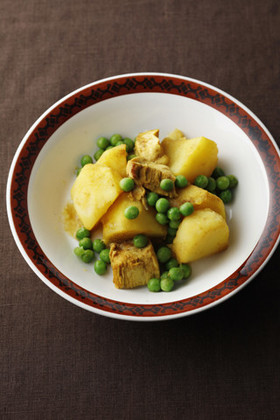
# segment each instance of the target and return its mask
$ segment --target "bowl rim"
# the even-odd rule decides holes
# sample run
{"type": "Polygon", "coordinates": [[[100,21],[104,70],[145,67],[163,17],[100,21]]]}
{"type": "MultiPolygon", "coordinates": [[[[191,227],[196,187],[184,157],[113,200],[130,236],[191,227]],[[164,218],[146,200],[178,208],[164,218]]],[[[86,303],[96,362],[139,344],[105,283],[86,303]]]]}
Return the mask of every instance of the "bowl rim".
{"type": "Polygon", "coordinates": [[[280,239],[280,155],[278,145],[268,130],[255,114],[239,101],[224,91],[209,84],[196,79],[174,74],[153,72],[122,74],[101,79],[81,87],[66,95],[51,106],[34,122],[19,144],[11,164],[7,182],[6,201],[9,224],[16,243],[24,259],[41,280],[57,293],[69,301],[89,311],[119,319],[142,321],[151,321],[173,319],[202,311],[217,305],[235,294],[251,281],[264,267],[276,249],[280,239]],[[266,161],[265,169],[270,171],[267,175],[269,183],[270,195],[269,211],[263,233],[251,254],[234,273],[216,286],[196,296],[174,302],[151,305],[126,303],[105,298],[89,292],[65,277],[48,259],[37,243],[30,222],[27,209],[27,192],[29,178],[37,156],[44,145],[56,129],[70,118],[91,105],[112,97],[139,92],[158,92],[175,94],[203,102],[226,115],[244,131],[256,147],[262,159],[266,161]],[[19,188],[19,176],[15,169],[21,169],[21,177],[25,177],[23,189],[19,188]],[[27,159],[26,152],[28,147],[31,161],[27,159]],[[14,209],[21,204],[21,209],[14,209]],[[19,213],[25,211],[24,215],[19,213]]]}

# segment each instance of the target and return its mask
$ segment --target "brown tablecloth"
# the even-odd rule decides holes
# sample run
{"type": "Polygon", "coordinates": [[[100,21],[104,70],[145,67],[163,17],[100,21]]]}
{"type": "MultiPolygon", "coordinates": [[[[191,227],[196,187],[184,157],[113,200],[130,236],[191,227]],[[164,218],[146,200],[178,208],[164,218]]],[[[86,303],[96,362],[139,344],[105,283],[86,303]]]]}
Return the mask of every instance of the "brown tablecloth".
{"type": "Polygon", "coordinates": [[[78,308],[58,296],[42,283],[24,261],[16,246],[9,229],[5,207],[5,191],[9,165],[20,141],[27,130],[43,111],[66,94],[86,84],[104,77],[128,72],[157,71],[186,75],[212,84],[237,98],[251,109],[268,128],[279,145],[280,25],[279,2],[274,0],[201,0],[197,1],[183,0],[94,0],[40,1],[0,0],[0,48],[1,90],[0,113],[1,169],[1,208],[0,365],[0,419],[280,419],[280,279],[279,248],[263,270],[246,288],[226,302],[206,312],[169,322],[153,323],[135,323],[102,317],[78,308]]]}

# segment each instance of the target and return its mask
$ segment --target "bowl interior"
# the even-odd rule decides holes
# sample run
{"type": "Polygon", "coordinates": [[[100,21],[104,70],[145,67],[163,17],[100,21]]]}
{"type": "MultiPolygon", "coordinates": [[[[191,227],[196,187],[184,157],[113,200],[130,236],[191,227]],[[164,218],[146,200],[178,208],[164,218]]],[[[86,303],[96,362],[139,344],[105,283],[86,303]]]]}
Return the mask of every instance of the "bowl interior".
{"type": "Polygon", "coordinates": [[[266,222],[269,203],[269,190],[266,170],[258,152],[252,142],[241,128],[225,115],[204,103],[186,97],[165,93],[144,92],[114,97],[92,105],[76,114],[59,127],[51,136],[37,157],[31,173],[28,189],[28,209],[30,221],[36,238],[44,253],[60,272],[72,281],[86,290],[103,297],[123,302],[143,304],[157,304],[176,301],[194,296],[212,288],[223,281],[239,268],[249,256],[258,242],[266,222]],[[79,261],[72,252],[78,242],[63,230],[63,209],[70,200],[70,190],[75,178],[75,168],[79,165],[80,157],[84,154],[93,154],[97,148],[96,141],[99,136],[111,136],[114,132],[134,138],[139,132],[159,127],[161,140],[175,128],[180,128],[188,138],[200,136],[208,137],[217,143],[219,151],[219,165],[223,167],[227,174],[234,174],[240,179],[233,203],[227,206],[227,217],[230,229],[230,246],[226,251],[192,264],[193,273],[191,279],[171,293],[150,293],[145,287],[131,290],[119,290],[114,287],[110,269],[107,275],[100,277],[95,274],[92,265],[87,265],[79,261]]]}

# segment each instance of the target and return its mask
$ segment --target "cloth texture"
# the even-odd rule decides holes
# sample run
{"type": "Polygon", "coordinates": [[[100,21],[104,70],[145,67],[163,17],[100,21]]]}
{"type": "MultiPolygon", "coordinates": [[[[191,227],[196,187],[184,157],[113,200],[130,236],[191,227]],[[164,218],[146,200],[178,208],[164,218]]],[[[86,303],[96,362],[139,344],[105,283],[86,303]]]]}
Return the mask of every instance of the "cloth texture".
{"type": "Polygon", "coordinates": [[[259,117],[280,146],[279,94],[280,90],[280,2],[273,0],[199,0],[70,0],[66,1],[42,0],[0,0],[0,62],[1,80],[0,123],[1,193],[0,230],[1,234],[0,345],[0,418],[25,420],[82,419],[108,420],[193,419],[199,420],[280,419],[280,268],[278,248],[265,267],[249,285],[230,299],[205,312],[171,321],[143,323],[114,320],[85,311],[63,299],[46,286],[31,270],[18,250],[9,228],[5,203],[6,182],[11,161],[22,138],[37,118],[56,101],[79,87],[108,76],[134,72],[166,72],[191,77],[211,84],[227,92],[242,102],[259,117]]]}

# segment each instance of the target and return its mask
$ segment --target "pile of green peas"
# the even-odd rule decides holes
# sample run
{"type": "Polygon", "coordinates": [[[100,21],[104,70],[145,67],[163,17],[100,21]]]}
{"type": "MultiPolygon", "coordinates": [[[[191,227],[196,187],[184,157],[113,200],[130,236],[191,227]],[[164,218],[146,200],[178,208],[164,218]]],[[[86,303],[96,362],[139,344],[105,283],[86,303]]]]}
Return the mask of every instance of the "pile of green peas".
{"type": "Polygon", "coordinates": [[[119,134],[114,134],[109,138],[103,136],[98,138],[97,141],[98,150],[94,153],[93,157],[87,154],[82,156],[80,161],[81,167],[77,168],[76,175],[78,176],[83,166],[90,163],[93,163],[93,158],[96,162],[105,151],[112,148],[122,144],[126,144],[126,150],[128,154],[127,159],[129,160],[135,157],[134,150],[135,143],[132,139],[128,137],[124,137],[119,134]]]}
{"type": "Polygon", "coordinates": [[[233,175],[226,175],[224,171],[221,167],[216,167],[210,177],[203,175],[198,175],[195,180],[194,184],[199,187],[207,190],[210,192],[219,196],[226,205],[231,202],[233,198],[233,191],[238,184],[238,179],[233,175]]]}
{"type": "MultiPolygon", "coordinates": [[[[194,210],[193,206],[190,202],[186,202],[179,207],[171,207],[168,199],[154,192],[147,192],[146,198],[148,205],[155,208],[157,212],[155,216],[157,222],[162,225],[167,225],[167,232],[166,243],[168,244],[172,243],[183,217],[186,217],[192,214],[194,210]]],[[[184,175],[178,175],[175,180],[175,187],[179,188],[183,188],[188,185],[188,181],[184,175]]],[[[165,179],[161,181],[160,186],[163,190],[167,191],[171,191],[173,189],[174,185],[173,181],[169,179],[165,179]],[[168,181],[167,183],[164,181],[168,181]]]]}
{"type": "Polygon", "coordinates": [[[85,263],[92,263],[95,257],[95,253],[99,254],[99,258],[94,263],[94,270],[98,275],[102,275],[106,273],[107,269],[107,265],[110,264],[110,258],[109,254],[110,250],[106,246],[104,242],[100,239],[96,239],[92,240],[90,237],[90,231],[84,227],[80,227],[76,233],[76,237],[79,242],[79,246],[75,247],[74,254],[81,259],[85,263]]]}
{"type": "MultiPolygon", "coordinates": [[[[151,192],[147,192],[146,199],[149,206],[155,207],[156,211],[155,220],[162,225],[168,225],[166,243],[172,243],[183,216],[184,217],[188,216],[194,212],[193,205],[189,202],[184,203],[179,207],[171,207],[168,199],[159,195],[159,194],[149,191],[151,192]]],[[[133,179],[127,177],[120,180],[120,186],[123,191],[127,192],[132,191],[135,185],[133,179]]],[[[139,208],[133,205],[128,207],[124,211],[124,216],[128,219],[135,219],[139,214],[139,208]]],[[[174,182],[170,179],[163,179],[160,183],[161,190],[170,191],[174,188],[174,182]]],[[[182,175],[177,175],[175,182],[175,186],[178,188],[183,188],[189,184],[186,177],[182,175]]]]}
{"type": "Polygon", "coordinates": [[[172,291],[176,283],[189,278],[191,274],[191,268],[189,264],[179,264],[177,260],[172,257],[172,253],[170,249],[166,246],[161,246],[157,251],[157,258],[159,262],[163,268],[160,278],[152,278],[148,281],[147,288],[152,292],[157,292],[161,291],[168,292],[172,291]]]}

